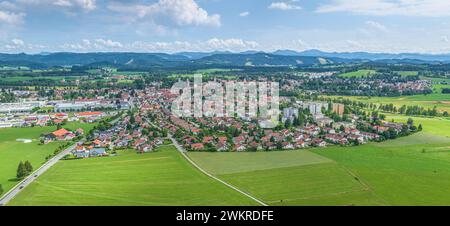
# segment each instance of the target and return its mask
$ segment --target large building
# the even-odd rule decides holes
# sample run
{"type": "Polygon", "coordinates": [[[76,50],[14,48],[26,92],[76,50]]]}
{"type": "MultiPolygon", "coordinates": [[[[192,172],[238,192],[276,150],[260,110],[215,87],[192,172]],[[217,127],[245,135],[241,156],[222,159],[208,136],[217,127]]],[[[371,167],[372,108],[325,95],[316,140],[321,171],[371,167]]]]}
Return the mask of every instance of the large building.
{"type": "Polygon", "coordinates": [[[302,101],[296,103],[303,109],[309,109],[309,112],[314,116],[318,115],[322,115],[322,108],[326,110],[328,110],[328,103],[322,102],[300,102],[302,101]]]}
{"type": "Polygon", "coordinates": [[[345,105],[343,104],[333,103],[332,106],[332,110],[335,114],[336,113],[341,116],[344,114],[344,109],[345,105]]]}
{"type": "Polygon", "coordinates": [[[282,122],[284,122],[289,119],[292,122],[293,121],[295,117],[298,117],[298,113],[299,113],[297,108],[285,108],[284,110],[283,108],[283,113],[282,122]]]}

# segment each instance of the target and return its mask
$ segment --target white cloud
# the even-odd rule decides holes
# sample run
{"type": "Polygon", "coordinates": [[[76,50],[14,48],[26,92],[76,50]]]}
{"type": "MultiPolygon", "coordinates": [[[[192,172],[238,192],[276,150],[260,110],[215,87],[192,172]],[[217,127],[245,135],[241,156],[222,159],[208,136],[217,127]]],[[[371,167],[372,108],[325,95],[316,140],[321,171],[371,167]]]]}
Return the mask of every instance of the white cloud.
{"type": "Polygon", "coordinates": [[[267,8],[271,9],[286,10],[299,10],[303,8],[299,6],[291,3],[285,2],[274,2],[267,8]]]}
{"type": "Polygon", "coordinates": [[[108,8],[113,11],[124,13],[131,17],[136,17],[142,19],[148,18],[157,24],[165,24],[170,23],[179,26],[191,25],[221,27],[221,20],[220,15],[216,14],[211,15],[197,4],[194,0],[160,0],[156,3],[150,4],[135,4],[133,5],[117,3],[110,4],[108,8]]]}
{"type": "Polygon", "coordinates": [[[254,50],[260,46],[256,41],[249,41],[235,38],[227,39],[213,38],[208,40],[191,42],[184,41],[162,42],[148,42],[138,41],[130,43],[124,43],[124,44],[110,40],[98,39],[92,41],[85,39],[78,43],[69,43],[61,45],[60,48],[65,51],[77,51],[81,52],[100,51],[124,51],[147,52],[168,52],[170,53],[186,51],[231,51],[236,52],[248,50],[254,50]]]}
{"type": "Polygon", "coordinates": [[[86,11],[91,11],[96,9],[97,8],[97,4],[96,0],[17,0],[17,2],[25,6],[34,6],[53,6],[65,8],[70,9],[80,9],[86,11]]]}
{"type": "Polygon", "coordinates": [[[319,7],[316,11],[320,13],[345,12],[349,12],[357,14],[381,16],[392,15],[415,16],[422,16],[433,17],[450,16],[450,1],[446,0],[366,0],[362,1],[344,0],[332,0],[331,4],[326,4],[319,7]]]}
{"type": "Polygon", "coordinates": [[[96,7],[96,0],[56,0],[52,2],[54,5],[64,7],[70,7],[68,8],[74,7],[78,7],[84,9],[82,10],[90,11],[95,9],[96,7]]]}
{"type": "Polygon", "coordinates": [[[214,50],[237,50],[250,49],[254,49],[258,47],[258,43],[253,41],[247,41],[240,39],[222,39],[215,38],[208,40],[206,43],[208,47],[214,50]]]}
{"type": "Polygon", "coordinates": [[[21,39],[17,38],[14,39],[13,39],[1,46],[0,45],[0,49],[1,51],[12,52],[35,52],[44,50],[47,47],[43,45],[33,44],[29,44],[25,42],[21,39]]]}
{"type": "Polygon", "coordinates": [[[125,46],[122,43],[108,39],[103,39],[99,38],[92,41],[87,39],[83,39],[80,43],[67,43],[60,46],[63,50],[80,51],[90,51],[111,50],[119,50],[125,46]]]}
{"type": "Polygon", "coordinates": [[[246,11],[247,12],[241,12],[239,15],[239,16],[244,17],[248,16],[250,13],[246,11]]]}
{"type": "Polygon", "coordinates": [[[306,50],[311,48],[311,46],[307,43],[304,41],[300,39],[296,40],[294,40],[293,43],[292,47],[298,50],[306,50]]]}
{"type": "Polygon", "coordinates": [[[366,21],[366,25],[367,25],[372,28],[379,31],[386,32],[389,30],[382,24],[378,22],[372,21],[366,21]]]}
{"type": "Polygon", "coordinates": [[[8,1],[3,1],[1,2],[0,3],[0,9],[9,10],[16,10],[17,8],[17,6],[15,4],[8,1]]]}
{"type": "Polygon", "coordinates": [[[11,25],[17,25],[23,23],[24,17],[25,17],[25,13],[17,13],[6,11],[0,11],[0,25],[4,24],[11,25]]]}
{"type": "Polygon", "coordinates": [[[25,44],[23,40],[19,39],[13,39],[12,42],[14,45],[19,46],[24,46],[25,44]]]}
{"type": "MultiPolygon", "coordinates": [[[[106,47],[107,48],[120,48],[124,46],[119,42],[110,40],[111,39],[106,40],[102,39],[96,39],[94,45],[98,46],[100,48],[106,47]]],[[[87,43],[85,39],[84,42],[85,43],[87,43]]]]}

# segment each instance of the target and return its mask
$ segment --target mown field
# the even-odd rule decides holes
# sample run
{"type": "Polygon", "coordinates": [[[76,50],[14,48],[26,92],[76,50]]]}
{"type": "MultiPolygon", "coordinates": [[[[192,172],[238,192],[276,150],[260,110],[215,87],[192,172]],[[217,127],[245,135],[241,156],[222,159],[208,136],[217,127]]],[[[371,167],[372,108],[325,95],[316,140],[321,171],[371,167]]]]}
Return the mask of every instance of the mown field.
{"type": "MultiPolygon", "coordinates": [[[[354,101],[358,101],[366,103],[387,104],[392,104],[395,106],[400,107],[404,105],[409,106],[419,106],[431,109],[436,106],[438,111],[442,112],[446,111],[450,113],[450,94],[443,94],[442,91],[443,88],[450,88],[450,83],[450,79],[428,78],[423,78],[426,79],[431,80],[432,84],[433,94],[421,95],[404,96],[396,97],[376,97],[354,96],[329,96],[332,98],[340,98],[349,99],[354,101]],[[437,84],[440,82],[445,82],[449,84],[437,84]]],[[[404,72],[405,75],[412,74],[414,72],[404,72]]]]}
{"type": "MultiPolygon", "coordinates": [[[[255,158],[239,153],[189,153],[190,157],[206,169],[221,178],[271,205],[450,205],[450,129],[450,120],[435,118],[426,118],[412,117],[417,124],[422,124],[424,128],[423,132],[406,137],[380,143],[374,143],[352,147],[342,147],[334,146],[325,148],[296,151],[280,152],[262,152],[257,154],[264,156],[255,158]],[[326,161],[318,161],[311,153],[325,157],[326,161]],[[276,163],[268,166],[268,159],[276,163]],[[305,158],[298,157],[307,153],[305,158]],[[286,161],[286,165],[278,163],[286,161]],[[240,164],[245,165],[235,169],[240,164]],[[308,165],[308,159],[312,160],[308,165]]],[[[391,115],[387,117],[396,121],[405,121],[408,117],[391,115]]]]}
{"type": "Polygon", "coordinates": [[[442,112],[446,111],[450,113],[450,94],[434,93],[433,94],[423,95],[404,96],[396,97],[369,97],[347,96],[328,96],[331,98],[336,98],[336,99],[340,98],[349,99],[353,101],[358,101],[366,103],[373,103],[386,105],[387,104],[392,104],[395,106],[400,107],[404,105],[409,106],[420,106],[426,109],[430,108],[431,110],[435,105],[438,111],[442,112]]]}
{"type": "Polygon", "coordinates": [[[373,70],[367,70],[363,69],[365,70],[360,70],[352,72],[345,73],[338,75],[339,77],[348,78],[354,78],[352,77],[358,78],[370,76],[370,75],[375,74],[375,71],[373,70]]]}
{"type": "Polygon", "coordinates": [[[189,164],[173,146],[163,146],[158,152],[139,155],[132,151],[121,151],[118,156],[101,158],[96,158],[80,160],[60,161],[30,186],[24,189],[9,205],[125,205],[164,205],[168,206],[181,205],[258,205],[254,201],[208,177],[189,164]]]}
{"type": "MultiPolygon", "coordinates": [[[[8,128],[0,129],[0,184],[2,184],[4,190],[7,191],[19,182],[16,179],[16,170],[19,162],[29,160],[35,169],[41,166],[45,161],[45,157],[53,153],[55,149],[63,143],[59,142],[55,142],[45,145],[39,145],[39,140],[40,134],[55,131],[57,127],[35,127],[31,128],[8,128]],[[26,143],[15,141],[18,139],[31,139],[33,143],[26,143]]],[[[86,131],[93,127],[93,124],[70,123],[64,127],[73,129],[82,128],[86,131]]]]}

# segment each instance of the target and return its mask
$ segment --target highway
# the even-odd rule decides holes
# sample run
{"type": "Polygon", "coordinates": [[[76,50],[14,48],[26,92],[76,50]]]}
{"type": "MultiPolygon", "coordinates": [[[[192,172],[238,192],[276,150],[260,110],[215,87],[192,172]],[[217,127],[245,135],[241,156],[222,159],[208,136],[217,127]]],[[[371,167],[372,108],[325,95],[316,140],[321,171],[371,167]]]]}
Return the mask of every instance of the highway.
{"type": "Polygon", "coordinates": [[[0,206],[1,206],[5,205],[15,197],[18,193],[24,189],[41,175],[49,169],[61,159],[66,155],[70,153],[76,146],[76,144],[75,144],[64,150],[52,158],[31,174],[14,187],[8,192],[0,199],[0,206]]]}

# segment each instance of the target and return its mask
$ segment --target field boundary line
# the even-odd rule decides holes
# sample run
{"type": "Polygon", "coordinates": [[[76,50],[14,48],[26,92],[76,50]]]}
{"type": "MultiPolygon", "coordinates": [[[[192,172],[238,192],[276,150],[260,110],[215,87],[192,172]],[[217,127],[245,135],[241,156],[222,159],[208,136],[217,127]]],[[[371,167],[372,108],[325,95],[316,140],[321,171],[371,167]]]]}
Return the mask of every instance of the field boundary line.
{"type": "Polygon", "coordinates": [[[211,178],[219,182],[236,191],[255,201],[261,205],[264,206],[268,206],[267,204],[260,200],[230,184],[214,176],[203,169],[198,165],[191,159],[186,155],[186,151],[182,148],[174,138],[170,136],[169,138],[171,139],[174,145],[184,158],[192,165],[201,172],[211,178]]]}

